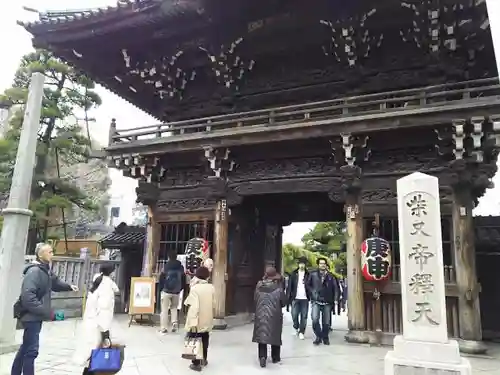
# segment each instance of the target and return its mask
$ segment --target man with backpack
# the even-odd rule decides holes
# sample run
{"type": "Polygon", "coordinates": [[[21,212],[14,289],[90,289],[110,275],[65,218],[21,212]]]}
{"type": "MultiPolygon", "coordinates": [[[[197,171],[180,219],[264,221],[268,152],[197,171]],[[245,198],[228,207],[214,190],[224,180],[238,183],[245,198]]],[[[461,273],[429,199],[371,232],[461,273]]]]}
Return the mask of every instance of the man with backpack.
{"type": "Polygon", "coordinates": [[[24,276],[22,284],[20,296],[14,307],[14,317],[20,320],[24,329],[23,340],[12,365],[11,375],[34,375],[34,363],[39,351],[39,337],[42,326],[42,322],[51,318],[51,292],[78,291],[78,287],[67,284],[59,279],[50,269],[50,263],[54,255],[53,248],[48,244],[37,244],[36,250],[37,260],[26,267],[23,273],[24,276]]]}
{"type": "Polygon", "coordinates": [[[159,286],[161,292],[161,314],[160,319],[161,333],[168,333],[168,313],[170,310],[171,326],[172,332],[176,332],[178,328],[178,315],[179,297],[186,284],[185,270],[181,262],[177,258],[177,252],[170,252],[168,258],[169,258],[165,265],[164,270],[160,275],[159,286]]]}

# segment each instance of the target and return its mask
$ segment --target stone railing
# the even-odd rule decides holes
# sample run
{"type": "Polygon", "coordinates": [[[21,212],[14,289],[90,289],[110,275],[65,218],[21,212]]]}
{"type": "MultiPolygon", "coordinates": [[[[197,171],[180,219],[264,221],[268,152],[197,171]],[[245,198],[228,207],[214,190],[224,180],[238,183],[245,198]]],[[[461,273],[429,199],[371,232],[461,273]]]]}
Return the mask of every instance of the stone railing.
{"type": "MultiPolygon", "coordinates": [[[[78,317],[82,316],[84,297],[92,282],[93,276],[99,272],[100,265],[107,264],[114,265],[115,269],[114,276],[115,281],[121,290],[123,290],[122,275],[120,271],[120,261],[93,259],[89,257],[85,258],[79,258],[55,256],[52,262],[51,269],[59,278],[69,284],[75,285],[79,287],[79,292],[74,292],[52,293],[52,309],[56,311],[60,310],[64,311],[66,317],[78,317]]],[[[117,296],[115,312],[119,312],[123,311],[122,300],[121,296],[117,296]]],[[[26,263],[30,263],[34,260],[34,256],[25,256],[26,263]]]]}

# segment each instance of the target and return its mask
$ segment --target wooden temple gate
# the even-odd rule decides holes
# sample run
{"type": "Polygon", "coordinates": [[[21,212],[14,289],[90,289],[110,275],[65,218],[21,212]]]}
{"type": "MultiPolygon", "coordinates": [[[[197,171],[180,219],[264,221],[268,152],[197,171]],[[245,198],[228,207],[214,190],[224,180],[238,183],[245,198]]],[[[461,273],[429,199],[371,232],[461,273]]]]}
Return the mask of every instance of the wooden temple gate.
{"type": "Polygon", "coordinates": [[[159,255],[170,246],[179,251],[182,241],[167,239],[170,228],[183,225],[207,228],[213,223],[214,284],[217,291],[217,318],[252,309],[252,292],[267,263],[280,264],[282,227],[293,221],[346,221],[349,295],[349,341],[368,342],[378,323],[387,336],[401,331],[400,288],[396,262],[393,279],[382,288],[381,322],[374,321],[373,286],[363,282],[360,270],[360,244],[368,232],[367,224],[377,212],[382,219],[382,234],[393,244],[396,260],[399,255],[396,225],[396,180],[416,170],[440,177],[450,335],[461,338],[462,349],[479,353],[482,336],[472,214],[474,203],[487,189],[496,170],[497,148],[500,144],[500,90],[485,3],[462,0],[400,1],[354,0],[342,5],[330,0],[319,0],[313,4],[300,0],[270,1],[257,7],[244,0],[228,1],[198,0],[137,0],[120,2],[116,8],[43,14],[38,22],[21,24],[34,35],[34,46],[49,49],[114,92],[163,121],[160,125],[118,130],[114,120],[110,127],[109,145],[104,153],[110,165],[139,180],[138,200],[149,206],[147,269],[152,274],[159,255]]]}

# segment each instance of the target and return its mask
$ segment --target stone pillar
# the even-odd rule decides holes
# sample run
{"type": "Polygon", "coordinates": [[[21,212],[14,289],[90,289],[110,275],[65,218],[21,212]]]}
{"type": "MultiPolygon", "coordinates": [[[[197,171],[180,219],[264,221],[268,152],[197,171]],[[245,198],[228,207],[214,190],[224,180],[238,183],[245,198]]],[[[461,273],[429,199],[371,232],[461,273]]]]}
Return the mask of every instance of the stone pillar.
{"type": "Polygon", "coordinates": [[[227,273],[228,251],[228,209],[226,199],[219,199],[217,203],[215,215],[214,236],[215,250],[213,276],[212,274],[212,282],[215,288],[215,297],[216,301],[215,314],[215,324],[214,328],[219,329],[223,329],[227,328],[227,324],[225,320],[226,310],[226,289],[227,273]]]}
{"type": "Polygon", "coordinates": [[[399,242],[400,246],[402,310],[403,334],[394,337],[394,350],[387,352],[385,359],[385,375],[396,375],[408,373],[417,374],[426,374],[432,372],[442,374],[471,375],[471,367],[468,360],[460,357],[458,342],[448,339],[442,242],[440,200],[438,178],[417,172],[397,180],[399,242]]]}
{"type": "Polygon", "coordinates": [[[365,306],[364,299],[363,280],[361,268],[361,244],[363,240],[363,222],[361,192],[361,168],[354,166],[345,166],[340,168],[343,174],[343,186],[345,193],[345,205],[347,238],[346,242],[347,260],[348,305],[348,327],[349,331],[345,337],[346,341],[356,343],[368,343],[368,335],[366,334],[365,319],[365,306]]]}
{"type": "Polygon", "coordinates": [[[452,162],[451,167],[453,171],[452,200],[452,208],[454,265],[459,296],[459,316],[460,338],[459,343],[461,352],[477,354],[485,353],[487,348],[482,342],[482,332],[479,297],[480,287],[477,281],[476,264],[475,239],[472,210],[474,198],[472,194],[474,179],[473,175],[469,172],[469,168],[478,168],[474,165],[469,166],[463,159],[452,162]]]}
{"type": "Polygon", "coordinates": [[[2,211],[4,219],[0,242],[0,288],[3,297],[0,301],[0,354],[16,350],[15,339],[15,332],[16,322],[13,317],[12,307],[20,292],[29,223],[32,213],[28,208],[30,202],[33,173],[36,157],[37,135],[39,127],[44,81],[44,75],[40,73],[33,73],[27,100],[21,134],[7,208],[2,211]]]}

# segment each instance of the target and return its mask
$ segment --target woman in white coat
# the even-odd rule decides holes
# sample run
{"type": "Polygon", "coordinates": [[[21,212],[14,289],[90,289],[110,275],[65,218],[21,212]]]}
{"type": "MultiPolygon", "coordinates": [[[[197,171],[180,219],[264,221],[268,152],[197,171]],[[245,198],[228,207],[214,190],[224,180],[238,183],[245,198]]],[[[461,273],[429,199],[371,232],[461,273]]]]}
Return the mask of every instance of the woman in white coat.
{"type": "Polygon", "coordinates": [[[109,332],[114,313],[115,295],[120,290],[110,276],[115,267],[103,265],[100,270],[101,273],[94,276],[93,283],[89,291],[79,335],[77,343],[77,347],[73,357],[74,362],[80,366],[85,367],[82,375],[90,375],[93,373],[88,370],[89,362],[92,350],[101,347],[107,347],[111,346],[109,332]]]}

